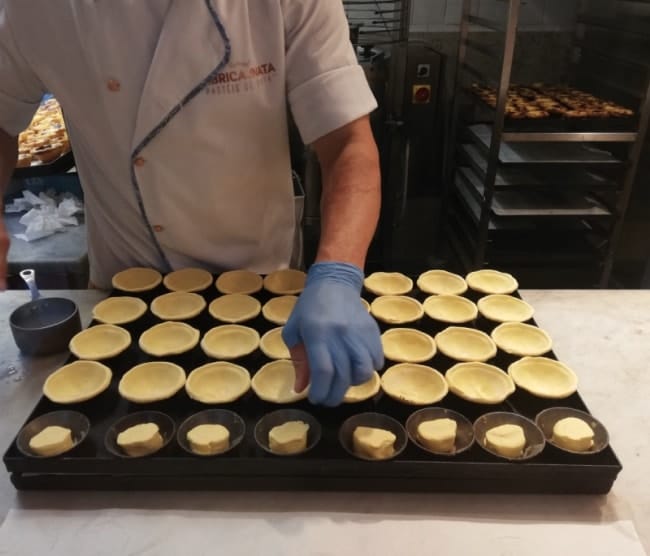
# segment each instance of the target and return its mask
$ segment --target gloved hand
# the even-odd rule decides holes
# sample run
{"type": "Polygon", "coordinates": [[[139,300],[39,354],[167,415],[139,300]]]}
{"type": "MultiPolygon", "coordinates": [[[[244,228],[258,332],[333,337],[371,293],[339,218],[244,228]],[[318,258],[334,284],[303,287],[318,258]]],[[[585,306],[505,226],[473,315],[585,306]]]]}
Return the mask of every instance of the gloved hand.
{"type": "Polygon", "coordinates": [[[283,331],[283,338],[290,350],[296,371],[296,391],[300,392],[311,382],[309,398],[312,403],[335,406],[341,403],[346,392],[351,385],[358,385],[371,379],[373,371],[381,368],[384,362],[383,351],[378,326],[361,303],[360,294],[363,282],[363,273],[356,266],[344,263],[325,262],[314,264],[309,270],[305,287],[283,331]]]}

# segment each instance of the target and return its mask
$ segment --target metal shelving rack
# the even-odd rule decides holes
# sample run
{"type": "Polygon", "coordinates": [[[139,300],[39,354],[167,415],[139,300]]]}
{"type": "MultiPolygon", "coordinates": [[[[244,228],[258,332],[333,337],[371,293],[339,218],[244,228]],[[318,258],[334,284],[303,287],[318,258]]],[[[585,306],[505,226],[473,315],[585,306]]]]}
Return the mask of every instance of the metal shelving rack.
{"type": "Polygon", "coordinates": [[[454,100],[447,140],[448,148],[445,173],[446,234],[453,250],[465,271],[494,265],[521,273],[521,269],[569,271],[574,268],[587,282],[580,285],[606,287],[609,282],[613,259],[636,174],[650,114],[650,19],[626,16],[625,11],[633,2],[611,0],[615,11],[602,17],[597,15],[583,1],[577,21],[570,71],[570,85],[614,100],[635,110],[636,117],[614,126],[609,121],[583,123],[557,120],[539,125],[508,120],[505,116],[508,90],[511,84],[522,0],[507,0],[505,23],[473,15],[473,0],[464,0],[458,52],[454,100]],[[492,110],[466,91],[472,82],[497,87],[496,107],[492,110]],[[470,55],[487,56],[500,61],[499,75],[493,78],[470,62],[470,55]],[[475,28],[502,34],[503,40],[501,50],[485,45],[473,37],[475,28]],[[461,108],[470,107],[475,121],[460,121],[461,108]],[[598,60],[607,60],[608,72],[596,71],[598,60]]]}
{"type": "MultiPolygon", "coordinates": [[[[343,4],[350,28],[351,39],[356,48],[359,60],[362,65],[371,65],[373,58],[379,58],[382,65],[386,65],[384,77],[387,81],[382,83],[383,91],[374,91],[382,108],[388,113],[388,120],[398,120],[402,119],[401,108],[404,102],[406,73],[406,61],[411,14],[411,0],[343,0],[343,4]]],[[[372,85],[373,75],[368,75],[372,85]]]]}
{"type": "Polygon", "coordinates": [[[358,26],[358,40],[354,41],[360,46],[371,46],[395,44],[407,41],[410,18],[410,0],[342,0],[351,28],[358,26]]]}

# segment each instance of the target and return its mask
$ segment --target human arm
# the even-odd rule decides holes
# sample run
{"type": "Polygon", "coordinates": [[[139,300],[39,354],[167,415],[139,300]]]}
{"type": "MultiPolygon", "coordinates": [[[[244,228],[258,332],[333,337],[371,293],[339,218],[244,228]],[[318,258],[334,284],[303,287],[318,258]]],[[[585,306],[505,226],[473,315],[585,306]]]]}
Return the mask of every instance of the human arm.
{"type": "Polygon", "coordinates": [[[0,215],[0,291],[5,290],[7,286],[6,282],[7,270],[7,255],[10,242],[4,222],[4,205],[3,201],[5,192],[16,164],[18,151],[17,146],[17,139],[0,129],[0,211],[3,211],[0,215]]]}
{"type": "Polygon", "coordinates": [[[17,44],[15,32],[10,26],[8,6],[0,0],[0,211],[0,282],[0,291],[6,288],[7,255],[9,246],[9,239],[4,223],[3,212],[4,195],[17,161],[17,136],[28,124],[37,108],[44,91],[43,86],[31,68],[17,44]]]}
{"type": "Polygon", "coordinates": [[[367,117],[377,105],[349,40],[349,30],[342,3],[317,0],[281,0],[285,21],[287,76],[287,88],[290,106],[304,143],[313,146],[320,160],[323,179],[321,240],[316,262],[309,270],[306,286],[283,332],[283,336],[291,352],[296,372],[296,389],[301,391],[311,378],[310,398],[313,403],[338,406],[350,385],[362,383],[371,378],[373,370],[383,367],[383,356],[378,327],[362,305],[360,298],[366,254],[377,223],[380,201],[380,182],[377,150],[367,117]]]}
{"type": "Polygon", "coordinates": [[[378,327],[359,301],[366,255],[376,227],[380,208],[381,186],[378,151],[366,116],[318,139],[313,146],[321,163],[323,186],[321,206],[322,223],[321,238],[315,264],[309,271],[306,287],[284,331],[285,340],[289,346],[296,371],[296,391],[302,391],[311,382],[310,399],[315,403],[338,406],[349,386],[367,381],[374,370],[383,367],[383,356],[378,327]]]}
{"type": "Polygon", "coordinates": [[[323,188],[321,204],[321,237],[316,262],[345,262],[363,269],[368,249],[376,228],[381,202],[381,182],[378,151],[372,133],[367,115],[317,140],[313,146],[321,165],[323,188]]]}

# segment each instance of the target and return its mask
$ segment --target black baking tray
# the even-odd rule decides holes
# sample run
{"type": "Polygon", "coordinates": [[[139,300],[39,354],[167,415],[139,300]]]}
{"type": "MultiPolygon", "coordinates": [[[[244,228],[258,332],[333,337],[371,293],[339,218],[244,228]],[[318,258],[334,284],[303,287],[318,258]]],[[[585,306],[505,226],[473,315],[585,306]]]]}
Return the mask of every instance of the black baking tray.
{"type": "Polygon", "coordinates": [[[43,164],[34,165],[22,168],[16,168],[13,173],[13,177],[17,179],[25,179],[39,177],[43,177],[65,173],[75,166],[75,159],[72,151],[68,151],[51,162],[43,164]]]}
{"type": "MultiPolygon", "coordinates": [[[[106,363],[113,369],[113,379],[108,390],[93,400],[65,408],[79,411],[89,418],[92,427],[85,441],[69,453],[55,458],[29,458],[18,451],[14,440],[4,455],[4,462],[16,489],[59,490],[192,490],[307,490],[506,493],[559,493],[602,494],[608,492],[622,467],[611,447],[598,454],[586,456],[571,455],[548,445],[539,456],[527,462],[511,463],[488,454],[477,445],[456,457],[433,456],[410,444],[395,460],[371,462],[354,459],[338,443],[338,430],[345,419],[357,413],[375,411],[393,416],[404,425],[409,415],[419,408],[402,405],[380,393],[371,401],[332,408],[313,407],[306,401],[284,406],[304,409],[316,417],[322,425],[322,438],[318,445],[304,456],[278,457],[266,453],[255,444],[253,433],[257,419],[279,407],[259,400],[252,391],[236,402],[217,406],[207,406],[190,400],[183,390],[170,400],[144,406],[130,403],[118,396],[117,385],[121,377],[132,365],[152,359],[139,350],[136,340],[125,353],[106,363]],[[171,415],[178,427],[185,418],[208,407],[227,408],[241,415],[247,426],[245,438],[239,446],[224,456],[205,458],[186,454],[174,440],[161,452],[142,459],[122,459],[111,455],[104,447],[104,436],[108,428],[123,415],[144,409],[155,409],[171,415]]],[[[450,393],[439,405],[458,411],[473,421],[484,413],[495,411],[515,411],[531,418],[544,408],[560,405],[588,410],[577,393],[560,402],[539,399],[518,390],[503,405],[483,406],[467,402],[450,393]]],[[[187,372],[209,361],[198,347],[190,353],[171,360],[183,366],[187,372]]],[[[269,360],[258,351],[237,362],[253,373],[269,360]]],[[[128,326],[135,340],[141,331],[157,323],[158,319],[148,312],[140,321],[128,326]]],[[[217,324],[207,311],[187,322],[204,332],[217,324]]],[[[42,397],[27,420],[62,407],[42,397]]],[[[247,324],[262,333],[275,327],[260,317],[247,324]]],[[[439,354],[429,364],[444,373],[452,363],[439,354]]],[[[493,362],[503,368],[509,362],[506,354],[499,353],[493,362]]],[[[496,324],[479,319],[474,326],[487,331],[496,324]]],[[[433,326],[423,321],[417,328],[434,334],[433,326]]],[[[209,303],[218,294],[211,287],[204,295],[209,303]]],[[[255,296],[263,303],[271,297],[262,291],[255,296]]],[[[421,300],[426,296],[416,290],[411,294],[421,300]]],[[[153,295],[165,293],[160,287],[153,295]]],[[[153,296],[149,293],[144,299],[149,302],[153,296]]]]}

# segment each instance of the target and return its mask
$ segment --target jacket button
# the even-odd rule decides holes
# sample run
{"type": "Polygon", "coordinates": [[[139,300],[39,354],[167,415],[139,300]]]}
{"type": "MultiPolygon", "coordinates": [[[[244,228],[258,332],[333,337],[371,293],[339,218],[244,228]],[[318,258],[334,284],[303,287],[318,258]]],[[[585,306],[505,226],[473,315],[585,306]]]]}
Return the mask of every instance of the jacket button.
{"type": "Polygon", "coordinates": [[[121,84],[118,80],[114,79],[109,79],[107,82],[107,87],[109,91],[114,92],[119,92],[121,88],[121,84]]]}
{"type": "Polygon", "coordinates": [[[158,233],[162,232],[164,231],[164,227],[160,225],[154,225],[153,228],[154,231],[158,233]]]}
{"type": "Polygon", "coordinates": [[[145,160],[143,157],[139,156],[135,158],[133,162],[134,162],[135,166],[140,167],[144,166],[146,161],[145,160]]]}

